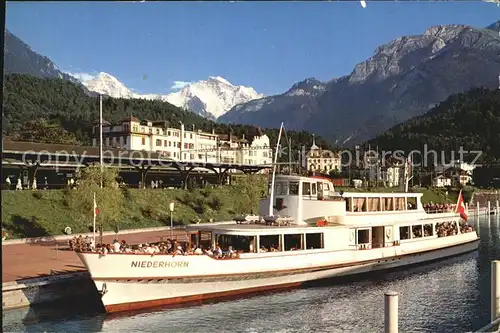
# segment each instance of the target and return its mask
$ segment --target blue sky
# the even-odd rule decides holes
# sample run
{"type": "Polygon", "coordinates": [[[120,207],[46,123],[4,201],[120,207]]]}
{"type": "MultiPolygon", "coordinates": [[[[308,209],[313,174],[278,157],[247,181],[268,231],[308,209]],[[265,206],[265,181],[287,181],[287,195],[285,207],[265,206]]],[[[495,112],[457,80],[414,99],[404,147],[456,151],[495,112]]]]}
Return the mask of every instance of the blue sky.
{"type": "Polygon", "coordinates": [[[440,24],[467,24],[477,27],[487,26],[500,18],[500,8],[491,3],[477,2],[368,2],[364,10],[358,2],[220,2],[155,2],[151,3],[125,2],[41,2],[7,3],[6,27],[38,52],[50,58],[65,72],[96,74],[101,71],[112,74],[127,86],[140,93],[169,93],[176,81],[190,82],[205,79],[209,76],[221,76],[233,83],[249,86],[266,95],[284,92],[294,83],[309,77],[327,80],[350,73],[356,64],[371,56],[376,47],[402,35],[422,34],[428,26],[440,24]]]}

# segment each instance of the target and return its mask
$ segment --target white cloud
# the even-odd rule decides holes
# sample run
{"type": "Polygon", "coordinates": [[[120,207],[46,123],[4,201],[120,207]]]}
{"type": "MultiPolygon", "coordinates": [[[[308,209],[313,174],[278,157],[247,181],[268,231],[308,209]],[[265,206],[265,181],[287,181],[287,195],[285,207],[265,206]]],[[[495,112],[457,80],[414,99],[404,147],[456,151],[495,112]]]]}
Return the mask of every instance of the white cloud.
{"type": "Polygon", "coordinates": [[[171,85],[171,89],[172,89],[176,90],[181,89],[186,86],[192,83],[193,82],[181,81],[174,81],[172,87],[171,85]]]}
{"type": "Polygon", "coordinates": [[[76,73],[67,72],[67,74],[68,74],[76,78],[82,82],[85,82],[91,80],[97,76],[94,74],[82,72],[76,73]]]}

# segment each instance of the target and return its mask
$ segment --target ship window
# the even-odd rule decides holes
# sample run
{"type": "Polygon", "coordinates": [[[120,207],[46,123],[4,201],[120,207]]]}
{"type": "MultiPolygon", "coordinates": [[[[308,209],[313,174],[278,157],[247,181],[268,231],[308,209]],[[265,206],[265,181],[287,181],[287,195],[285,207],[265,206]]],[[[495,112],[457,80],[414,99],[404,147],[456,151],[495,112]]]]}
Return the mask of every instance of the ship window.
{"type": "Polygon", "coordinates": [[[395,202],[395,210],[401,211],[402,210],[406,210],[405,207],[405,198],[399,197],[398,198],[394,198],[395,202]]]}
{"type": "Polygon", "coordinates": [[[212,233],[210,232],[200,232],[199,237],[199,245],[206,249],[212,248],[212,233]]]}
{"type": "Polygon", "coordinates": [[[264,252],[281,251],[281,247],[282,245],[280,239],[280,235],[261,235],[259,238],[260,247],[259,252],[264,252]]]}
{"type": "Polygon", "coordinates": [[[393,198],[389,197],[390,198],[384,198],[383,201],[383,210],[386,211],[390,211],[394,210],[393,203],[393,198]]]}
{"type": "Polygon", "coordinates": [[[379,208],[380,198],[368,198],[368,211],[373,211],[371,212],[378,211],[379,211],[379,208]]]}
{"type": "Polygon", "coordinates": [[[223,252],[228,252],[230,245],[234,251],[241,251],[245,253],[254,252],[255,247],[254,240],[255,236],[228,235],[217,235],[217,242],[220,246],[223,252]]]}
{"type": "Polygon", "coordinates": [[[303,234],[286,234],[285,236],[284,234],[284,239],[285,251],[300,250],[304,249],[303,248],[303,234]]]}
{"type": "Polygon", "coordinates": [[[289,185],[289,194],[292,195],[298,195],[299,193],[299,183],[297,182],[290,182],[289,185]]]}
{"type": "Polygon", "coordinates": [[[304,182],[302,188],[302,195],[311,195],[311,191],[310,184],[309,182],[304,182]]]}
{"type": "Polygon", "coordinates": [[[351,204],[351,198],[345,198],[346,206],[346,211],[348,212],[352,211],[351,204]]]}
{"type": "Polygon", "coordinates": [[[366,198],[353,198],[353,211],[355,212],[359,212],[366,211],[366,198]]]}
{"type": "Polygon", "coordinates": [[[424,237],[433,236],[433,229],[432,224],[425,224],[424,227],[424,237]]]}
{"type": "Polygon", "coordinates": [[[316,195],[317,193],[316,188],[317,190],[316,185],[316,183],[311,183],[311,193],[312,195],[316,195]]]}
{"type": "Polygon", "coordinates": [[[412,226],[412,238],[421,238],[423,235],[422,225],[416,225],[412,226]]]}
{"type": "Polygon", "coordinates": [[[282,183],[278,182],[279,183],[275,183],[275,190],[274,188],[275,195],[281,195],[282,189],[282,183]]]}
{"type": "Polygon", "coordinates": [[[281,191],[280,195],[288,195],[288,182],[283,182],[282,184],[281,191]]]}
{"type": "Polygon", "coordinates": [[[410,239],[410,237],[409,226],[403,226],[399,228],[400,240],[405,240],[410,239]]]}
{"type": "Polygon", "coordinates": [[[357,236],[358,244],[366,244],[370,243],[370,230],[368,229],[360,229],[362,230],[357,230],[358,238],[357,236]]]}
{"type": "Polygon", "coordinates": [[[410,210],[416,210],[417,208],[417,198],[415,197],[408,197],[407,200],[407,209],[410,210]]]}
{"type": "Polygon", "coordinates": [[[310,233],[306,234],[306,243],[307,249],[320,249],[324,248],[323,239],[323,233],[310,233]]]}

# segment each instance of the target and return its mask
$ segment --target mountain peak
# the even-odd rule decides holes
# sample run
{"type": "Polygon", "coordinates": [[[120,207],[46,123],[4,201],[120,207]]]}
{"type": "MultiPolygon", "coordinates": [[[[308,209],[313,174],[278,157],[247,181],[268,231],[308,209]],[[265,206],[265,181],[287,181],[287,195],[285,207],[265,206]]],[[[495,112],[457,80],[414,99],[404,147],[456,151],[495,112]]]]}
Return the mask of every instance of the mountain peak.
{"type": "Polygon", "coordinates": [[[112,97],[117,98],[131,98],[136,97],[134,93],[122,83],[115,77],[110,74],[104,72],[100,72],[97,76],[89,80],[82,82],[89,90],[112,97]]]}
{"type": "Polygon", "coordinates": [[[219,117],[231,109],[233,106],[263,97],[263,95],[257,93],[252,87],[239,86],[233,85],[227,80],[219,76],[211,76],[205,81],[203,80],[189,84],[179,91],[169,94],[165,98],[168,102],[179,107],[182,107],[204,116],[210,114],[214,119],[219,117]]]}
{"type": "Polygon", "coordinates": [[[294,84],[287,92],[286,94],[290,96],[301,95],[308,95],[312,94],[315,95],[324,91],[326,87],[325,83],[322,82],[313,77],[311,77],[304,80],[294,84]]]}
{"type": "Polygon", "coordinates": [[[228,80],[227,80],[219,76],[210,76],[208,79],[208,81],[214,81],[222,83],[229,85],[233,86],[232,85],[228,80]]]}

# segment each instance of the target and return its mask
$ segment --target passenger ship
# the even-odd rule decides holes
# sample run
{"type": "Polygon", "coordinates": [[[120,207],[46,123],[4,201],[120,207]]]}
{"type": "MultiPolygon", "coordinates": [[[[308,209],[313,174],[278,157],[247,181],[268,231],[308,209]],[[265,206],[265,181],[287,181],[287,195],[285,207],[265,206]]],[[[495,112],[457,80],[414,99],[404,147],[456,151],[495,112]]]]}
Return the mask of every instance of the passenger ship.
{"type": "Polygon", "coordinates": [[[324,178],[278,175],[270,188],[270,196],[260,202],[260,217],[254,222],[239,221],[232,224],[190,225],[187,229],[189,243],[211,249],[219,245],[223,249],[232,248],[238,252],[237,258],[217,258],[207,255],[191,255],[110,253],[106,255],[88,252],[78,253],[95,283],[107,312],[117,312],[157,306],[192,302],[271,290],[284,289],[299,286],[305,282],[388,269],[431,261],[472,251],[478,249],[478,234],[470,228],[460,231],[461,224],[465,223],[456,212],[430,214],[425,211],[421,202],[422,193],[349,193],[335,192],[332,181],[324,178]],[[450,229],[448,233],[442,229],[446,226],[450,229]]]}

